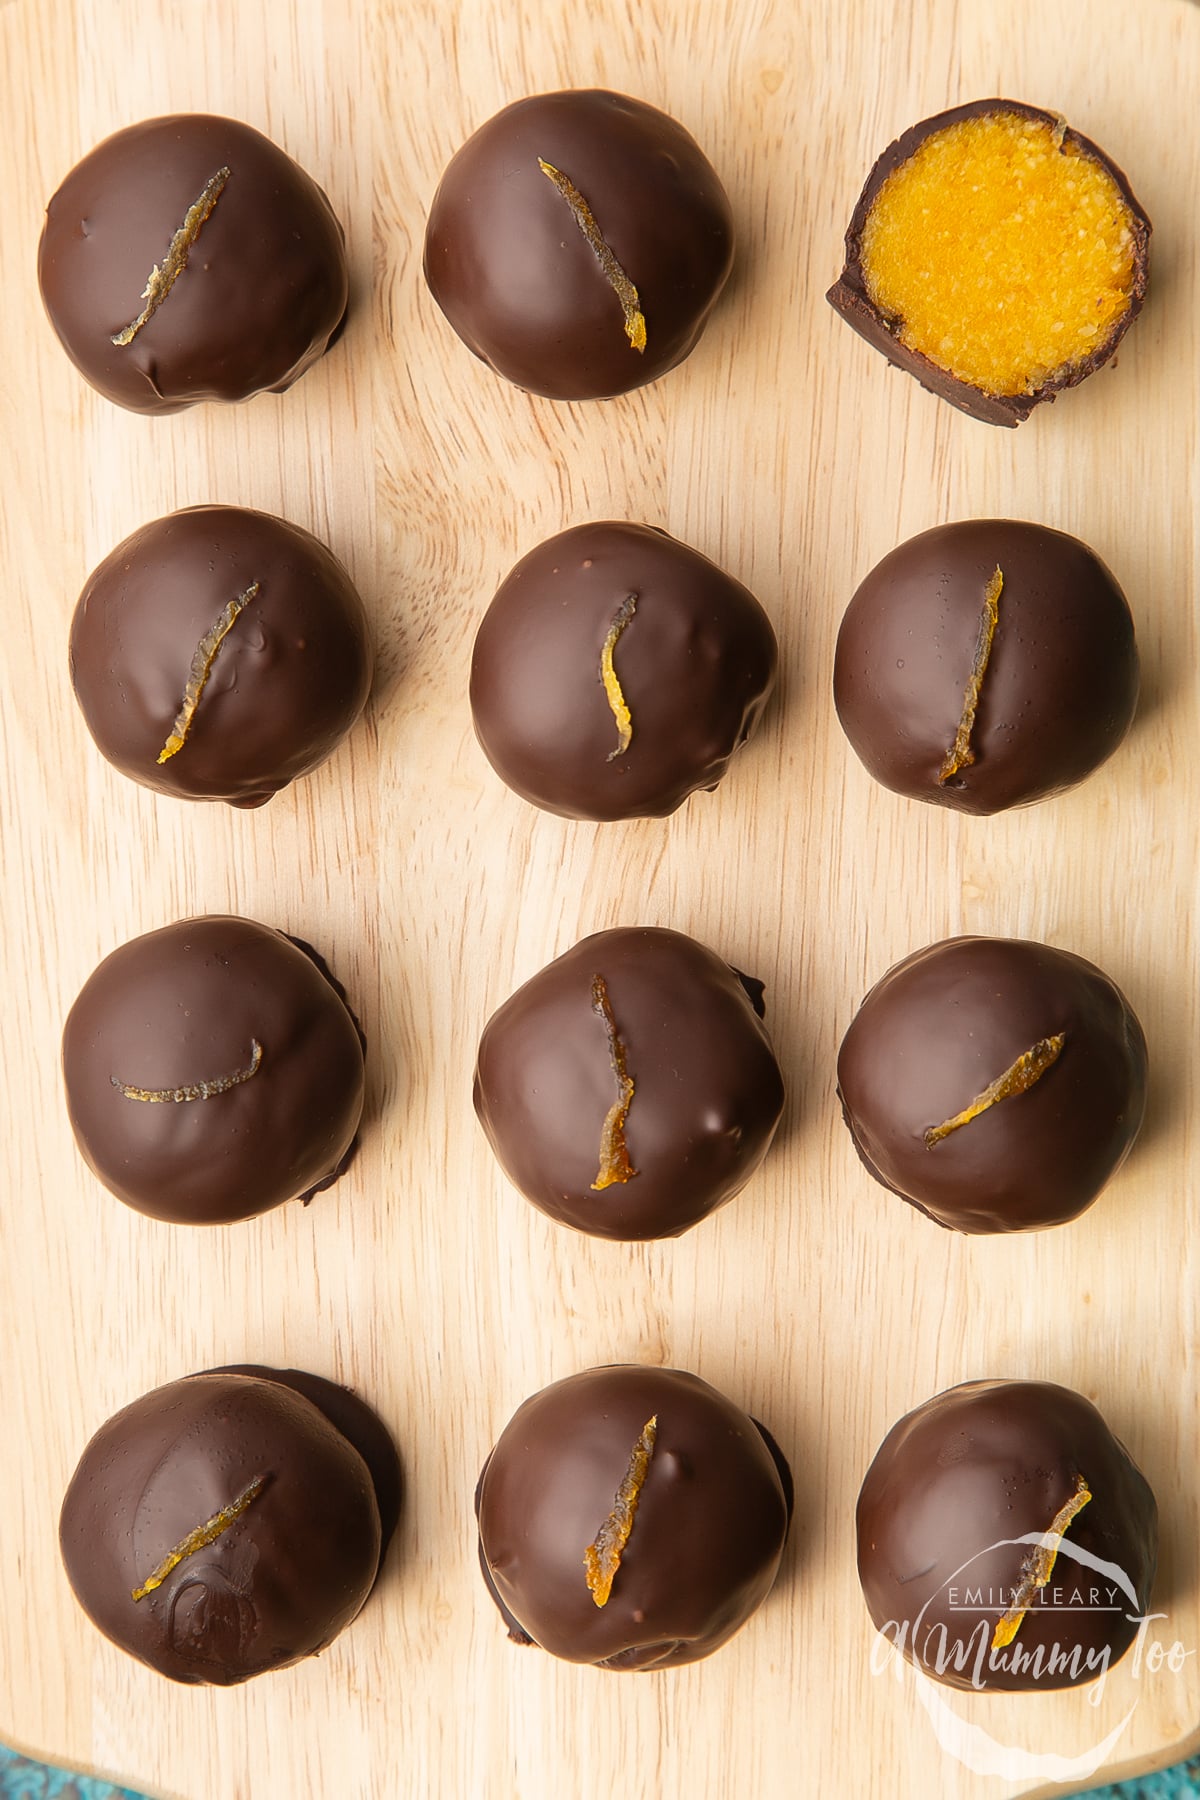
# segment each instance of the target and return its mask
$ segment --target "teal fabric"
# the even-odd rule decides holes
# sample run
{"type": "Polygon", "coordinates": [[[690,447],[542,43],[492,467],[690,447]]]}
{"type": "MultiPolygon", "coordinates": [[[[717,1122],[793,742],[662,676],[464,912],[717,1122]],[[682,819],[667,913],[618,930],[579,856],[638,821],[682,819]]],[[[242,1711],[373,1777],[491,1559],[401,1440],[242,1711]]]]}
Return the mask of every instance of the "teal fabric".
{"type": "Polygon", "coordinates": [[[107,1781],[47,1766],[0,1745],[0,1796],[5,1800],[147,1800],[130,1789],[115,1787],[107,1781]]]}
{"type": "MultiPolygon", "coordinates": [[[[0,1800],[147,1800],[146,1796],[96,1778],[72,1774],[29,1759],[0,1745],[0,1800]]],[[[1200,1756],[1156,1775],[1102,1789],[1089,1790],[1085,1800],[1200,1800],[1200,1756]]],[[[1073,1796],[1070,1800],[1084,1800],[1084,1796],[1073,1796]]]]}
{"type": "MultiPolygon", "coordinates": [[[[1110,1787],[1088,1791],[1086,1800],[1191,1800],[1200,1795],[1200,1755],[1160,1773],[1110,1787]]],[[[1074,1796],[1071,1800],[1084,1800],[1084,1796],[1074,1796]]]]}

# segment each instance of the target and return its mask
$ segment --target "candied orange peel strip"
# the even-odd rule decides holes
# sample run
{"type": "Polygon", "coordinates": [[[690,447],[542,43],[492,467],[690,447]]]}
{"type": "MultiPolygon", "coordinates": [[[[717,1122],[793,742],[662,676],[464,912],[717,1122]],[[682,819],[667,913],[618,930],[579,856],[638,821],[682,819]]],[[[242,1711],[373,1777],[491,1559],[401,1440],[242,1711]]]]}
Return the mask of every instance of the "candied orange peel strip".
{"type": "Polygon", "coordinates": [[[1015,1060],[1006,1071],[994,1081],[959,1113],[941,1124],[925,1130],[924,1139],[928,1148],[932,1148],[956,1130],[966,1125],[995,1103],[1026,1093],[1057,1060],[1065,1044],[1065,1033],[1060,1033],[1039,1041],[1015,1060]]]}
{"type": "Polygon", "coordinates": [[[131,1592],[135,1604],[153,1592],[182,1561],[211,1544],[235,1523],[260,1494],[267,1481],[266,1474],[257,1477],[231,1502],[185,1536],[161,1561],[143,1583],[131,1592]]]}
{"type": "Polygon", "coordinates": [[[587,1584],[596,1606],[601,1608],[607,1604],[624,1549],[631,1533],[640,1496],[654,1451],[657,1432],[657,1415],[653,1415],[646,1423],[632,1450],[627,1469],[617,1491],[613,1507],[584,1556],[587,1584]]]}
{"type": "Polygon", "coordinates": [[[1026,1613],[1040,1590],[1049,1583],[1063,1536],[1074,1519],[1092,1497],[1084,1478],[1078,1475],[1076,1490],[1055,1516],[1049,1528],[1027,1562],[1012,1604],[998,1621],[994,1630],[991,1647],[995,1650],[1006,1648],[1017,1635],[1026,1613]]]}
{"type": "Polygon", "coordinates": [[[251,1040],[251,1059],[247,1067],[225,1075],[178,1087],[159,1089],[150,1089],[120,1082],[115,1076],[110,1077],[112,1084],[128,1099],[146,1103],[180,1103],[207,1099],[222,1094],[252,1078],[261,1065],[264,1050],[258,1040],[251,1040]]]}
{"type": "Polygon", "coordinates": [[[626,335],[632,348],[644,354],[647,339],[645,319],[642,313],[637,289],[604,239],[588,204],[570,178],[547,161],[538,157],[539,167],[558,190],[568,205],[578,227],[600,264],[603,274],[616,295],[623,309],[626,335]]]}
{"type": "Polygon", "coordinates": [[[625,1049],[618,1035],[604,975],[596,974],[592,982],[592,1009],[604,1022],[608,1039],[610,1059],[618,1087],[618,1097],[609,1110],[602,1125],[598,1173],[591,1186],[593,1191],[599,1191],[615,1183],[625,1183],[639,1173],[632,1165],[624,1135],[624,1127],[635,1089],[634,1079],[628,1074],[625,1049]]]}
{"type": "Polygon", "coordinates": [[[985,590],[979,634],[971,672],[965,690],[961,715],[953,744],[944,759],[938,774],[939,784],[943,784],[965,767],[975,762],[975,754],[970,742],[983,683],[989,662],[998,621],[998,605],[1003,586],[1002,570],[997,566],[985,590]]]}
{"type": "Polygon", "coordinates": [[[230,167],[224,166],[212,175],[201,193],[188,209],[182,223],[173,236],[163,261],[152,268],[141,296],[145,304],[139,315],[110,340],[117,347],[127,347],[152,317],[169,294],[175,282],[186,266],[190,252],[203,226],[213,211],[231,173],[230,167]]]}
{"type": "Polygon", "coordinates": [[[600,675],[617,728],[618,742],[606,759],[611,762],[628,750],[633,732],[631,712],[623,692],[614,664],[615,647],[623,632],[634,616],[638,595],[630,592],[621,604],[611,622],[601,653],[600,675]]]}
{"type": "Polygon", "coordinates": [[[220,648],[236,620],[259,591],[260,584],[256,579],[241,593],[223,607],[215,623],[201,639],[193,655],[182,702],[168,738],[156,760],[160,766],[184,747],[191,729],[201,696],[220,648]]]}

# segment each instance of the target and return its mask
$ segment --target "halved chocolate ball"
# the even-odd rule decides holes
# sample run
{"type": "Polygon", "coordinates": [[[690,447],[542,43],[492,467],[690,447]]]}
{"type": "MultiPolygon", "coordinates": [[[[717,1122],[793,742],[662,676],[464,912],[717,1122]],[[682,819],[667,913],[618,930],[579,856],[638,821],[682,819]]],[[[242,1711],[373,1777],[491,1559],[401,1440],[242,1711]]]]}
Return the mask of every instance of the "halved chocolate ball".
{"type": "Polygon", "coordinates": [[[247,1372],[217,1371],[176,1380],[141,1397],[108,1420],[87,1445],[66,1492],[60,1519],[60,1548],[73,1591],[90,1618],[115,1644],[173,1681],[227,1686],[291,1664],[324,1650],[358,1613],[374,1585],[399,1504],[398,1463],[383,1425],[360,1399],[306,1372],[256,1369],[247,1372]]]}
{"type": "Polygon", "coordinates": [[[190,508],[144,525],[113,550],[89,577],[72,616],[69,659],[72,685],[92,737],[107,760],[132,779],[159,792],[250,807],[262,805],[289,782],[312,771],[331,754],[363,712],[375,663],[364,607],[346,571],[326,546],[306,530],[270,515],[237,507],[208,505],[190,508]]]}
{"type": "Polygon", "coordinates": [[[1045,1382],[981,1380],[951,1388],[915,1409],[891,1428],[868,1469],[857,1503],[858,1570],[871,1619],[893,1646],[927,1676],[966,1691],[1050,1691],[1099,1678],[1129,1649],[1148,1610],[1157,1557],[1157,1506],[1149,1484],[1091,1402],[1065,1387],[1045,1382]]]}
{"type": "Polygon", "coordinates": [[[1061,116],[996,97],[956,107],[913,126],[883,152],[870,172],[846,233],[846,263],[828,298],[835,309],[861,336],[937,395],[982,422],[1015,427],[1038,405],[1083,380],[1110,359],[1142,304],[1146,291],[1150,224],[1122,173],[1093,142],[1068,127],[1061,116]]]}
{"type": "Polygon", "coordinates": [[[751,592],[697,551],[655,528],[623,521],[603,521],[571,528],[541,543],[513,568],[493,598],[477,632],[471,661],[470,700],[477,738],[495,771],[523,799],[561,816],[600,821],[670,815],[693,792],[715,788],[758,722],[777,675],[777,643],[768,615],[751,592]]]}
{"type": "Polygon", "coordinates": [[[62,1056],[68,1110],[80,1153],[103,1185],[136,1210],[164,1221],[199,1225],[240,1221],[331,1185],[351,1162],[364,1101],[364,1041],[342,990],[315,951],[267,926],[237,917],[210,916],[178,922],[130,941],[105,958],[85,984],[65,1021],[62,1056]]]}
{"type": "Polygon", "coordinates": [[[500,375],[534,394],[567,401],[616,396],[655,380],[684,359],[695,346],[730,271],[733,255],[732,210],[721,182],[691,135],[672,118],[644,102],[602,90],[571,90],[532,96],[506,107],[472,135],[448,164],[432,202],[425,236],[424,273],[433,297],[465,345],[500,375]]]}
{"type": "Polygon", "coordinates": [[[745,1623],[769,1592],[778,1569],[791,1513],[791,1479],[782,1455],[763,1429],[739,1408],[693,1374],[671,1369],[612,1364],[561,1380],[524,1401],[502,1433],[481,1474],[476,1496],[480,1560],[486,1583],[516,1643],[534,1643],[564,1660],[620,1671],[654,1670],[696,1661],[720,1647],[745,1623]]]}
{"type": "Polygon", "coordinates": [[[201,400],[240,401],[265,389],[282,392],[324,354],[346,314],[348,287],[344,234],[323,190],[288,156],[255,128],[215,115],[185,114],[147,120],[109,136],[72,169],[50,201],[39,247],[38,272],[45,309],[65,351],[90,384],[115,403],[143,414],[169,414],[201,400]]]}
{"type": "Polygon", "coordinates": [[[768,1152],[782,1109],[785,1089],[763,1021],[762,985],[731,968],[714,952],[681,933],[657,928],[619,928],[587,937],[524,984],[490,1019],[480,1039],[474,1082],[475,1110],[505,1174],[532,1203],[555,1220],[601,1238],[633,1240],[677,1236],[739,1193],[768,1152]]]}
{"type": "Polygon", "coordinates": [[[1146,1099],[1147,1055],[1143,1031],[1125,996],[1103,972],[1079,956],[1028,940],[962,937],[930,945],[897,964],[870,990],[846,1033],[838,1056],[838,1090],[844,1118],[864,1165],[873,1177],[941,1226],[967,1233],[996,1233],[1040,1228],[1071,1221],[1088,1207],[1125,1159],[1140,1129],[1146,1099]]]}
{"type": "Polygon", "coordinates": [[[1062,791],[1085,778],[1119,747],[1134,717],[1139,687],[1139,665],[1132,618],[1124,594],[1105,564],[1080,540],[1044,526],[1012,520],[965,520],[926,531],[890,552],[864,579],[846,610],[837,639],[833,687],[839,721],[864,767],[885,786],[903,795],[974,814],[990,814],[1062,791]]]}

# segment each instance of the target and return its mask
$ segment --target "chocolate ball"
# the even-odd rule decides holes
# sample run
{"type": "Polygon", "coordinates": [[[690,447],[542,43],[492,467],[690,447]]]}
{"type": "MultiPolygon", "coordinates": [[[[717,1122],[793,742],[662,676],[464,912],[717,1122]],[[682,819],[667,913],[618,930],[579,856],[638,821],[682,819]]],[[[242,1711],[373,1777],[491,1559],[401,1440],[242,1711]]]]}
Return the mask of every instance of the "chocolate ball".
{"type": "Polygon", "coordinates": [[[39,248],[39,282],[48,317],[68,356],[93,387],[119,405],[146,414],[167,414],[202,400],[240,401],[265,389],[282,392],[323,355],[346,313],[348,280],[343,231],[322,189],[278,147],[245,123],[210,115],[175,115],[131,125],[105,140],[72,169],[50,202],[39,248]]]}
{"type": "Polygon", "coordinates": [[[1087,1208],[1125,1159],[1137,1135],[1145,1107],[1147,1056],[1143,1031],[1125,996],[1103,972],[1079,956],[1031,941],[961,936],[921,949],[892,968],[869,992],[844,1037],[838,1057],[838,1090],[846,1123],[869,1174],[939,1224],[968,1234],[1045,1228],[1073,1219],[1087,1208]]]}
{"type": "Polygon", "coordinates": [[[784,1086],[763,1021],[762,984],[738,973],[712,951],[679,932],[654,928],[620,928],[587,937],[528,981],[489,1019],[480,1041],[474,1080],[474,1107],[498,1161],[513,1185],[550,1218],[600,1238],[637,1240],[677,1236],[738,1194],[767,1154],[783,1107],[784,1086]]]}
{"type": "Polygon", "coordinates": [[[90,576],[75,609],[70,636],[70,678],[89,730],[103,756],[124,774],[156,791],[254,808],[325,760],[351,728],[365,706],[373,670],[373,651],[362,601],[342,566],[327,548],[307,531],[263,513],[227,506],[196,506],[145,525],[113,550],[90,576]]]}
{"type": "Polygon", "coordinates": [[[666,1369],[613,1364],[561,1380],[525,1401],[505,1428],[482,1471],[475,1499],[483,1575],[515,1642],[536,1644],[564,1660],[622,1671],[658,1669],[696,1661],[717,1649],[749,1619],[774,1583],[789,1523],[791,1475],[768,1435],[737,1406],[692,1374],[666,1369]]]}
{"type": "Polygon", "coordinates": [[[1101,149],[1054,112],[996,97],[966,103],[920,122],[887,147],[871,169],[845,234],[845,267],[826,297],[840,316],[865,340],[934,394],[979,421],[1011,428],[1107,363],[1141,308],[1147,288],[1150,222],[1121,171],[1101,149]]]}
{"type": "Polygon", "coordinates": [[[730,272],[733,254],[732,214],[722,183],[692,137],[676,121],[644,102],[598,89],[534,95],[509,106],[476,131],[448,164],[432,202],[425,236],[424,272],[433,297],[466,347],[498,373],[529,392],[563,401],[616,396],[653,381],[683,360],[695,346],[730,272]]]}
{"type": "Polygon", "coordinates": [[[88,979],[68,1015],[63,1033],[63,1070],[69,1114],[81,1154],[102,1183],[135,1210],[176,1224],[217,1224],[253,1217],[297,1196],[306,1198],[335,1181],[351,1161],[365,1096],[362,1035],[338,985],[315,950],[267,926],[236,917],[209,916],[176,923],[128,942],[105,959],[88,979]]]}
{"type": "Polygon", "coordinates": [[[735,753],[755,728],[775,680],[778,647],[770,621],[752,593],[702,555],[653,527],[609,520],[576,527],[543,542],[514,567],[494,597],[477,632],[471,664],[470,699],[477,738],[495,771],[522,798],[561,816],[598,821],[670,815],[692,792],[717,786],[735,753]]]}
{"type": "Polygon", "coordinates": [[[977,815],[1045,798],[1084,779],[1118,747],[1132,723],[1138,695],[1139,667],[1132,620],[1124,595],[1104,563],[1079,540],[1041,525],[1007,520],[967,520],[926,531],[890,552],[861,583],[842,620],[835,657],[834,696],[839,720],[860,761],[877,780],[894,792],[977,815]]]}
{"type": "Polygon", "coordinates": [[[866,1474],[857,1504],[858,1570],[874,1625],[923,1673],[958,1689],[1044,1691],[1077,1685],[1102,1675],[1132,1644],[1149,1603],[1157,1556],[1157,1506],[1143,1475],[1090,1401],[1066,1388],[1046,1382],[980,1380],[954,1387],[919,1406],[891,1428],[866,1474]]]}
{"type": "Polygon", "coordinates": [[[60,1520],[60,1546],[69,1581],[88,1617],[118,1646],[173,1681],[227,1686],[324,1651],[359,1612],[376,1580],[383,1548],[381,1509],[371,1468],[358,1445],[386,1446],[382,1467],[399,1468],[386,1433],[371,1410],[344,1390],[303,1372],[256,1369],[251,1373],[223,1371],[194,1375],[153,1390],[114,1415],[89,1442],[67,1489],[60,1520]]]}

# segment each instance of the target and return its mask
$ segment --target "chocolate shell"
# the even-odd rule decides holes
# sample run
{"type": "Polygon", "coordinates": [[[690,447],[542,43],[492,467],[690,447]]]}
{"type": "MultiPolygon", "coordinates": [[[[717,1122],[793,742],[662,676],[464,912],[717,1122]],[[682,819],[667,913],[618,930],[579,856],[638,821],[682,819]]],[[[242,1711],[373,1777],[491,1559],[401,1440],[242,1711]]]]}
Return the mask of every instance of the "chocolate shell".
{"type": "Polygon", "coordinates": [[[514,567],[492,600],[474,639],[469,693],[477,738],[495,771],[521,797],[560,816],[601,821],[670,815],[692,792],[714,789],[756,727],[775,682],[778,646],[769,618],[749,590],[698,552],[656,528],[618,520],[573,527],[541,543],[514,567]]]}
{"type": "Polygon", "coordinates": [[[62,1057],[68,1110],[80,1153],[101,1182],[134,1210],[174,1223],[217,1225],[256,1216],[294,1197],[308,1197],[335,1181],[351,1161],[364,1100],[363,1038],[341,989],[314,950],[266,926],[237,917],[211,916],[179,922],[130,941],[105,958],[85,984],[65,1021],[62,1057]]]}
{"type": "Polygon", "coordinates": [[[1097,1679],[1129,1649],[1148,1610],[1157,1557],[1157,1505],[1146,1480],[1093,1405],[1080,1394],[1048,1382],[983,1380],[965,1383],[930,1399],[898,1422],[883,1441],[864,1479],[856,1511],[859,1579],[874,1625],[921,1672],[954,1688],[978,1691],[1049,1691],[1097,1679]]]}
{"type": "Polygon", "coordinates": [[[693,1374],[671,1369],[612,1364],[561,1380],[524,1401],[502,1433],[481,1474],[475,1500],[483,1575],[515,1642],[534,1643],[564,1660],[619,1671],[657,1670],[696,1661],[718,1649],[745,1623],[769,1592],[777,1573],[790,1519],[790,1502],[778,1450],[747,1414],[693,1374]],[[615,1557],[600,1550],[598,1570],[587,1555],[621,1502],[625,1498],[627,1534],[615,1557]],[[604,1575],[612,1581],[602,1600],[604,1575]]]}
{"type": "Polygon", "coordinates": [[[197,506],[146,524],[115,548],[88,578],[72,619],[69,658],[72,685],[89,731],[104,757],[129,778],[161,793],[255,808],[326,760],[359,718],[369,693],[374,658],[365,612],[353,583],[334,555],[306,530],[264,513],[228,506],[197,506]]]}
{"type": "Polygon", "coordinates": [[[265,389],[282,392],[323,355],[345,317],[349,282],[342,229],[322,189],[276,145],[245,123],[212,115],[182,114],[145,121],[109,136],[72,169],[49,203],[38,255],[39,282],[48,317],[70,359],[94,388],[118,405],[146,414],[170,414],[201,400],[240,401],[265,389]]]}
{"type": "Polygon", "coordinates": [[[838,1056],[838,1090],[844,1118],[863,1164],[873,1177],[941,1226],[967,1233],[998,1233],[1042,1228],[1072,1220],[1085,1210],[1124,1161],[1143,1121],[1148,1058],[1142,1028],[1123,994],[1103,972],[1077,955],[1027,940],[961,937],[931,945],[898,963],[871,989],[845,1035],[838,1056]]]}
{"type": "Polygon", "coordinates": [[[618,928],[587,937],[538,973],[496,1011],[482,1033],[475,1070],[474,1105],[488,1140],[509,1180],[547,1216],[589,1234],[612,1239],[640,1240],[676,1236],[737,1195],[759,1166],[771,1143],[783,1106],[784,1086],[763,1021],[762,986],[732,969],[714,952],[681,933],[657,928],[618,928]]]}
{"type": "Polygon", "coordinates": [[[955,107],[912,126],[888,146],[873,165],[845,233],[845,266],[826,297],[838,315],[892,364],[912,375],[930,392],[981,422],[1013,428],[1026,419],[1037,405],[1054,400],[1062,389],[1076,385],[1110,360],[1145,301],[1151,223],[1135,197],[1124,174],[1094,142],[1066,126],[1058,115],[1017,101],[991,97],[955,107]],[[962,379],[920,351],[903,343],[898,334],[900,322],[884,314],[870,298],[863,272],[863,238],[871,208],[883,184],[933,134],[960,121],[985,117],[996,112],[1010,114],[1052,126],[1063,143],[1092,159],[1111,177],[1128,209],[1133,249],[1133,277],[1127,305],[1102,343],[1079,362],[1063,368],[1028,392],[992,393],[962,379]]]}
{"type": "Polygon", "coordinates": [[[732,210],[721,182],[691,135],[669,116],[642,101],[601,90],[570,90],[531,96],[505,108],[472,135],[448,164],[431,204],[424,244],[424,274],[434,299],[466,346],[497,373],[529,392],[562,401],[618,396],[658,378],[683,360],[695,346],[730,271],[733,255],[732,210]]]}
{"type": "Polygon", "coordinates": [[[925,531],[889,553],[863,580],[844,615],[837,642],[833,687],[838,718],[858,757],[877,781],[898,794],[981,816],[1038,800],[1071,787],[1095,770],[1122,742],[1134,717],[1139,689],[1139,664],[1132,618],[1123,593],[1104,563],[1079,540],[1044,526],[1010,520],[966,520],[925,531]]]}
{"type": "Polygon", "coordinates": [[[385,1469],[396,1458],[380,1420],[357,1398],[314,1375],[256,1368],[194,1375],[155,1389],[113,1416],[88,1443],[67,1490],[60,1518],[60,1546],[71,1588],[91,1620],[118,1646],[173,1681],[228,1686],[289,1665],[324,1650],[359,1612],[377,1578],[384,1546],[376,1481],[355,1439],[364,1438],[385,1469]]]}

